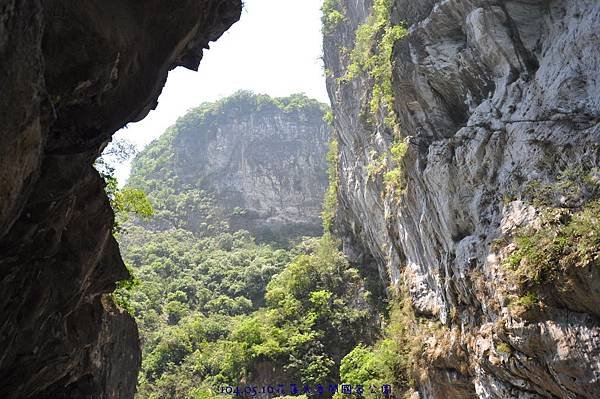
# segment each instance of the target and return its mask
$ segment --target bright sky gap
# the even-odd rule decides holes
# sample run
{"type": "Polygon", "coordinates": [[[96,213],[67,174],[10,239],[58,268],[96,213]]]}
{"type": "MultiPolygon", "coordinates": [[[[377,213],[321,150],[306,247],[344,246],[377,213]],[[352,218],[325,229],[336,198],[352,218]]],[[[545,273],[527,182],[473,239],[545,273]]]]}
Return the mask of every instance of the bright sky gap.
{"type": "MultiPolygon", "coordinates": [[[[133,143],[140,149],[159,136],[189,109],[208,101],[215,101],[242,89],[275,96],[286,96],[290,94],[303,92],[310,97],[328,103],[322,60],[321,11],[322,0],[245,0],[241,20],[232,26],[217,42],[211,43],[211,49],[206,51],[198,72],[177,68],[171,72],[160,97],[158,107],[139,123],[131,123],[117,133],[115,137],[124,138],[133,143]]],[[[123,183],[129,174],[130,162],[117,166],[117,178],[123,183]]]]}

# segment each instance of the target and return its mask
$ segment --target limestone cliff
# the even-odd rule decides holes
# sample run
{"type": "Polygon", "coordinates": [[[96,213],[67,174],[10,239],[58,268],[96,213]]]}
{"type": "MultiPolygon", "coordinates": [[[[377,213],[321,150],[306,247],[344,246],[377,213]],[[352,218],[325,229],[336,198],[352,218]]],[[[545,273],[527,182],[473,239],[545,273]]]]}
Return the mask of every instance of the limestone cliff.
{"type": "Polygon", "coordinates": [[[285,243],[286,239],[307,235],[318,236],[322,231],[320,216],[323,198],[327,184],[327,170],[326,157],[330,128],[323,118],[329,107],[302,95],[274,98],[242,91],[215,103],[207,103],[190,111],[135,158],[129,185],[146,191],[156,210],[156,217],[148,223],[160,229],[178,227],[201,233],[216,229],[219,222],[224,221],[233,230],[246,229],[261,241],[276,241],[285,243]]]}
{"type": "Polygon", "coordinates": [[[417,316],[440,322],[443,335],[424,334],[412,375],[420,398],[600,398],[600,327],[598,293],[600,289],[598,203],[600,152],[600,52],[600,3],[593,0],[514,0],[343,0],[325,2],[325,62],[339,148],[336,230],[343,237],[345,252],[357,262],[375,261],[397,286],[405,286],[417,316]]]}
{"type": "Polygon", "coordinates": [[[115,309],[108,293],[114,289],[114,282],[128,276],[111,231],[113,215],[103,189],[103,181],[91,165],[115,132],[127,122],[141,119],[153,108],[170,69],[178,65],[196,69],[209,40],[215,40],[241,16],[240,0],[186,0],[178,2],[118,0],[87,1],[69,0],[28,1],[0,0],[0,178],[0,394],[1,398],[132,398],[140,359],[136,326],[131,318],[115,309]]]}

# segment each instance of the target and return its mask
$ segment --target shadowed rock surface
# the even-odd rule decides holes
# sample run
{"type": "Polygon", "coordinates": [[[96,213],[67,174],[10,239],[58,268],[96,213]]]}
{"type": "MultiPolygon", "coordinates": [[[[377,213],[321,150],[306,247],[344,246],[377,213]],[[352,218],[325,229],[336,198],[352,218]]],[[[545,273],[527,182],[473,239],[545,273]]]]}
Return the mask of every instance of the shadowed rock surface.
{"type": "Polygon", "coordinates": [[[366,22],[374,1],[337,1],[335,7],[343,17],[325,34],[325,64],[331,74],[327,81],[335,119],[335,135],[339,143],[339,183],[336,227],[345,242],[345,253],[357,262],[372,258],[396,284],[406,284],[416,314],[440,322],[449,340],[439,340],[425,335],[422,358],[413,375],[420,398],[600,398],[600,330],[598,295],[600,288],[597,207],[600,130],[600,52],[600,3],[590,0],[559,1],[391,0],[391,22],[405,25],[408,33],[393,46],[393,110],[401,127],[398,133],[386,128],[382,116],[367,117],[375,83],[367,73],[359,73],[347,82],[338,79],[345,75],[358,26],[366,22]],[[402,195],[391,195],[385,187],[386,174],[369,165],[376,165],[381,154],[389,159],[393,142],[408,143],[408,151],[399,164],[388,162],[388,169],[401,168],[404,178],[402,195]]]}
{"type": "Polygon", "coordinates": [[[133,396],[140,357],[136,325],[132,319],[115,308],[109,296],[117,281],[129,277],[111,233],[113,215],[103,189],[103,181],[91,165],[115,131],[128,122],[141,119],[154,107],[169,70],[178,65],[196,69],[209,42],[216,39],[240,17],[240,0],[128,1],[26,1],[0,0],[0,9],[0,233],[0,398],[129,398],[133,396]]]}

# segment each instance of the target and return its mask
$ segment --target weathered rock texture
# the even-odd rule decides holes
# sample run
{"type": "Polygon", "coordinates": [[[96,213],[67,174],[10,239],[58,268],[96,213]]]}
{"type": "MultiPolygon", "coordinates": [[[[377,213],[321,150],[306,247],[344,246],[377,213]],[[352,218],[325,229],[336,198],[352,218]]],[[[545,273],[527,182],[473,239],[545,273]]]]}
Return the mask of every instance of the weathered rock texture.
{"type": "MultiPolygon", "coordinates": [[[[372,80],[364,73],[347,83],[337,81],[348,65],[347,49],[353,49],[355,29],[368,18],[372,5],[371,0],[339,1],[339,6],[345,17],[325,38],[325,64],[332,74],[328,81],[340,151],[337,229],[344,239],[346,253],[356,260],[373,258],[396,282],[406,281],[416,313],[440,321],[455,339],[442,342],[429,339],[426,348],[430,361],[415,376],[421,398],[600,398],[600,323],[598,311],[598,257],[589,267],[567,271],[556,280],[563,290],[545,286],[533,311],[517,312],[510,306],[516,287],[504,264],[511,245],[492,245],[496,238],[509,239],[517,226],[535,223],[541,209],[526,198],[531,182],[553,184],[564,170],[583,170],[593,177],[600,163],[600,3],[594,0],[553,1],[549,0],[496,1],[470,0],[393,0],[392,20],[409,28],[407,36],[396,43],[393,53],[394,108],[401,124],[401,138],[394,138],[378,117],[371,123],[364,116],[371,93],[372,80]],[[381,175],[370,178],[367,170],[377,154],[387,154],[394,139],[410,143],[402,164],[406,189],[400,197],[385,194],[381,175]]],[[[578,206],[559,200],[561,207],[575,209],[590,198],[579,198],[578,206]]]]}
{"type": "Polygon", "coordinates": [[[240,0],[128,1],[119,0],[87,1],[70,0],[28,1],[0,0],[0,11],[0,231],[0,398],[129,398],[133,396],[140,357],[136,327],[132,319],[115,308],[107,294],[114,289],[114,282],[128,276],[111,231],[113,215],[103,189],[103,181],[91,165],[114,133],[127,122],[141,119],[154,107],[169,70],[178,65],[196,68],[209,41],[217,39],[240,16],[240,0]]]}
{"type": "Polygon", "coordinates": [[[331,127],[323,119],[329,107],[299,94],[284,98],[273,98],[241,91],[216,103],[204,104],[183,116],[158,139],[141,152],[133,162],[129,185],[144,190],[157,210],[157,215],[150,223],[162,229],[177,227],[188,229],[196,233],[212,233],[211,229],[219,220],[227,222],[231,230],[246,229],[261,241],[281,241],[305,235],[316,236],[322,234],[321,214],[323,198],[327,184],[327,167],[326,156],[331,127]],[[205,199],[215,203],[209,208],[205,199]]]}

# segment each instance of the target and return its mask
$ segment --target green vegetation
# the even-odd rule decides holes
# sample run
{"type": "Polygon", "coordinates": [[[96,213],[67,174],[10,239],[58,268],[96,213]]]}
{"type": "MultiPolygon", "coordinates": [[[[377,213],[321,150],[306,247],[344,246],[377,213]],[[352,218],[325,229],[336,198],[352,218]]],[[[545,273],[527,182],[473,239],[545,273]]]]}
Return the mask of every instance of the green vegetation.
{"type": "Polygon", "coordinates": [[[587,203],[579,210],[571,210],[563,208],[551,208],[546,210],[542,216],[541,227],[536,229],[532,228],[521,229],[514,237],[516,248],[506,259],[505,266],[516,274],[521,285],[525,287],[535,287],[545,284],[552,284],[572,267],[585,267],[593,264],[597,265],[600,258],[600,200],[595,200],[587,203]]]}
{"type": "Polygon", "coordinates": [[[374,150],[370,155],[373,161],[367,165],[367,176],[369,180],[374,179],[381,174],[383,174],[384,194],[389,195],[397,200],[400,199],[405,187],[405,175],[402,167],[402,163],[408,149],[408,145],[404,142],[394,141],[391,146],[388,153],[376,154],[374,150]]]}
{"type": "Polygon", "coordinates": [[[532,292],[527,293],[517,297],[510,301],[508,306],[511,313],[515,314],[519,314],[530,310],[539,303],[539,299],[538,295],[532,292]]]}
{"type": "Polygon", "coordinates": [[[394,168],[384,174],[384,182],[385,190],[386,194],[391,195],[398,199],[404,187],[402,182],[403,182],[404,175],[402,169],[398,168],[394,168]]]}
{"type": "Polygon", "coordinates": [[[114,232],[119,233],[123,232],[122,226],[130,219],[131,215],[135,215],[139,217],[147,219],[153,216],[154,212],[153,208],[144,192],[137,189],[127,188],[119,189],[117,179],[115,177],[106,178],[107,184],[105,188],[112,208],[115,213],[114,232]]]}
{"type": "Polygon", "coordinates": [[[120,241],[127,262],[134,271],[140,282],[139,287],[145,294],[135,299],[142,308],[134,310],[136,318],[144,316],[143,309],[153,308],[158,315],[175,321],[189,313],[180,311],[185,308],[191,311],[208,312],[229,315],[246,313],[263,305],[266,286],[272,277],[282,269],[291,259],[289,251],[274,249],[265,244],[257,245],[247,232],[223,233],[202,238],[186,230],[151,231],[139,226],[130,226],[128,235],[120,241]]]}
{"type": "Polygon", "coordinates": [[[393,4],[393,0],[374,0],[373,10],[367,21],[357,29],[354,47],[350,53],[350,63],[344,76],[340,78],[340,82],[348,82],[361,73],[366,73],[374,82],[370,104],[370,113],[377,118],[381,109],[385,109],[384,116],[384,123],[398,133],[400,128],[394,109],[394,95],[392,78],[393,66],[392,54],[395,43],[406,35],[406,29],[400,25],[394,25],[391,20],[391,9],[393,4]]]}
{"type": "Polygon", "coordinates": [[[327,235],[315,243],[313,253],[300,255],[281,273],[269,283],[266,296],[268,307],[266,314],[266,320],[271,336],[263,340],[254,350],[267,355],[273,360],[282,362],[284,370],[296,376],[297,380],[313,384],[320,382],[335,382],[337,375],[337,367],[342,357],[361,340],[369,340],[372,315],[367,301],[369,296],[364,289],[358,271],[350,267],[343,255],[338,251],[336,242],[327,235]],[[270,353],[263,353],[266,343],[270,353]]]}
{"type": "MultiPolygon", "coordinates": [[[[374,386],[379,388],[386,384],[391,384],[396,378],[394,369],[399,366],[399,362],[402,361],[401,354],[396,342],[390,339],[383,339],[371,348],[359,343],[342,361],[340,368],[341,381],[354,386],[361,385],[365,388],[363,393],[360,397],[371,398],[380,398],[383,396],[378,388],[377,393],[372,393],[369,387],[374,386]]],[[[346,397],[346,395],[337,394],[336,398],[346,397]]],[[[360,396],[354,395],[355,398],[360,396]]]]}
{"type": "Polygon", "coordinates": [[[331,34],[334,30],[345,18],[340,0],[324,0],[323,4],[321,8],[322,16],[322,30],[325,35],[331,34]]]}
{"type": "Polygon", "coordinates": [[[405,187],[405,175],[403,170],[401,164],[408,149],[408,145],[404,142],[394,142],[390,148],[391,157],[396,167],[384,174],[384,185],[386,194],[392,195],[394,198],[399,199],[405,187]]]}
{"type": "Polygon", "coordinates": [[[142,339],[144,358],[140,379],[139,396],[143,398],[170,398],[191,396],[194,387],[211,388],[211,384],[227,380],[233,383],[237,381],[242,366],[232,359],[228,360],[222,357],[237,355],[226,349],[227,342],[223,341],[246,316],[263,306],[266,287],[273,276],[282,270],[293,256],[289,251],[274,249],[267,245],[257,245],[247,232],[223,233],[201,239],[186,230],[150,231],[138,226],[132,226],[122,242],[125,259],[136,277],[136,283],[120,289],[116,294],[128,299],[126,308],[136,317],[142,339]]]}
{"type": "MultiPolygon", "coordinates": [[[[226,231],[228,226],[225,211],[216,206],[214,196],[203,190],[184,185],[174,188],[165,185],[160,189],[153,190],[149,195],[155,211],[155,217],[144,225],[154,229],[161,230],[173,228],[191,231],[200,235],[211,235],[226,231]]],[[[244,212],[234,208],[231,212],[232,215],[239,215],[244,212]]]]}
{"type": "MultiPolygon", "coordinates": [[[[221,387],[234,386],[244,387],[267,383],[327,384],[339,382],[341,361],[357,344],[370,345],[376,340],[383,294],[377,285],[379,275],[353,268],[339,250],[340,243],[329,233],[320,238],[296,239],[297,244],[284,249],[278,248],[272,243],[258,243],[255,236],[244,230],[232,232],[228,227],[231,216],[246,216],[249,211],[238,206],[227,210],[219,207],[215,198],[190,171],[181,167],[178,159],[190,145],[187,140],[204,140],[190,133],[200,125],[218,124],[226,108],[238,112],[266,112],[273,107],[302,116],[307,112],[324,115],[322,105],[298,95],[278,100],[243,92],[225,101],[204,105],[182,118],[149,148],[136,158],[129,184],[124,190],[146,190],[154,209],[154,217],[147,221],[136,217],[122,220],[127,233],[118,237],[127,266],[134,277],[119,284],[114,296],[116,303],[135,317],[139,328],[143,354],[142,370],[139,376],[137,397],[141,399],[202,398],[222,398],[221,387]]],[[[323,217],[328,232],[334,219],[337,197],[338,146],[333,140],[328,156],[330,186],[326,196],[323,217]]],[[[128,205],[122,209],[148,211],[145,207],[132,208],[128,205]]],[[[119,206],[120,197],[115,192],[113,206],[119,206]]]]}
{"type": "Polygon", "coordinates": [[[387,158],[385,153],[377,155],[377,153],[373,150],[370,154],[372,161],[367,166],[367,175],[368,179],[373,180],[387,169],[387,158]]]}
{"type": "Polygon", "coordinates": [[[325,232],[331,232],[336,212],[337,202],[337,196],[339,180],[338,174],[339,162],[339,148],[336,140],[332,140],[329,146],[329,150],[327,155],[328,165],[328,176],[329,184],[325,196],[322,217],[324,229],[325,232]]]}
{"type": "MultiPolygon", "coordinates": [[[[396,397],[406,397],[407,393],[415,385],[414,374],[419,367],[426,367],[427,362],[432,361],[425,341],[434,337],[442,347],[449,340],[448,333],[439,323],[426,319],[416,317],[404,288],[391,302],[382,337],[372,346],[359,344],[342,360],[340,368],[341,379],[344,383],[381,386],[385,384],[391,384],[396,397]]],[[[352,397],[383,398],[381,392],[373,393],[366,390],[362,396],[354,395],[352,397]]],[[[336,399],[347,396],[337,395],[336,399]]]]}
{"type": "Polygon", "coordinates": [[[123,233],[122,225],[130,219],[131,215],[135,215],[146,219],[154,215],[154,211],[145,193],[141,190],[130,188],[120,188],[115,173],[115,169],[113,165],[116,162],[122,162],[133,156],[136,152],[135,147],[130,143],[124,140],[114,140],[105,150],[102,155],[96,161],[94,165],[105,182],[105,191],[109,199],[112,208],[115,214],[115,220],[113,230],[114,234],[123,233]]]}
{"type": "MultiPolygon", "coordinates": [[[[538,181],[529,182],[523,193],[524,200],[538,208],[539,218],[535,224],[517,229],[511,238],[514,248],[510,254],[505,257],[503,264],[520,291],[519,296],[511,301],[509,305],[513,310],[526,311],[539,303],[547,289],[560,291],[574,282],[570,281],[578,269],[600,266],[600,201],[597,197],[600,193],[600,183],[597,169],[586,170],[582,167],[570,167],[558,173],[555,182],[544,184],[538,181]]],[[[508,238],[504,238],[495,245],[496,249],[507,244],[508,238]]]]}
{"type": "Polygon", "coordinates": [[[503,354],[511,354],[512,352],[512,348],[507,344],[503,342],[499,342],[501,343],[497,343],[495,347],[497,352],[503,354]]]}
{"type": "MultiPolygon", "coordinates": [[[[154,230],[185,229],[200,235],[213,235],[227,230],[240,228],[250,230],[259,242],[272,242],[277,240],[279,246],[288,246],[296,236],[320,234],[320,227],[314,220],[301,231],[270,230],[266,227],[259,230],[256,212],[242,210],[239,196],[235,193],[223,194],[217,203],[213,193],[227,191],[226,184],[220,184],[220,179],[229,179],[225,175],[228,171],[223,159],[215,159],[206,149],[217,144],[214,139],[220,129],[228,129],[238,121],[248,121],[248,115],[254,115],[257,120],[272,120],[274,124],[282,117],[289,121],[304,125],[308,124],[318,129],[324,126],[323,117],[329,110],[328,106],[301,94],[277,98],[240,91],[229,97],[215,102],[203,104],[185,114],[160,137],[144,149],[132,162],[132,171],[127,187],[145,192],[155,211],[155,217],[143,225],[154,230]]],[[[252,155],[257,159],[261,155],[252,155]]]]}
{"type": "Polygon", "coordinates": [[[392,158],[393,161],[398,164],[401,163],[408,149],[408,147],[407,143],[403,142],[394,142],[390,148],[390,151],[392,158]]]}
{"type": "Polygon", "coordinates": [[[580,166],[578,167],[569,167],[559,172],[556,177],[556,181],[551,183],[543,183],[537,180],[533,180],[526,185],[523,196],[526,201],[537,207],[558,207],[560,206],[571,207],[586,198],[596,198],[600,196],[600,171],[596,168],[587,170],[580,166]]]}
{"type": "Polygon", "coordinates": [[[224,233],[202,239],[184,230],[153,232],[133,225],[122,242],[126,260],[136,277],[134,282],[117,291],[118,302],[136,317],[142,339],[144,358],[139,383],[139,398],[153,398],[206,397],[207,392],[217,392],[219,385],[239,385],[246,381],[251,384],[262,364],[271,364],[279,373],[270,377],[279,382],[327,383],[338,381],[340,360],[359,342],[369,342],[374,326],[372,306],[358,271],[350,266],[337,248],[337,244],[330,236],[306,241],[289,251],[256,244],[247,232],[224,233]]]}
{"type": "MultiPolygon", "coordinates": [[[[348,383],[365,386],[391,384],[396,392],[404,392],[412,383],[412,372],[424,350],[424,336],[440,334],[432,323],[415,318],[409,301],[398,298],[388,310],[383,284],[377,269],[354,269],[339,250],[340,243],[331,232],[337,205],[339,149],[336,141],[331,142],[328,156],[330,185],[324,201],[323,222],[326,233],[323,237],[298,240],[296,245],[282,249],[270,243],[258,243],[255,236],[243,230],[232,232],[227,228],[230,215],[246,215],[248,210],[233,206],[227,213],[217,205],[215,198],[177,164],[175,148],[187,131],[200,124],[217,124],[223,113],[222,102],[205,105],[184,117],[136,160],[128,189],[147,190],[154,209],[154,218],[142,221],[137,217],[123,219],[122,224],[128,234],[118,236],[125,261],[133,276],[131,280],[120,282],[113,296],[117,304],[135,317],[139,328],[143,354],[137,397],[141,399],[195,398],[203,399],[224,397],[220,389],[226,386],[245,388],[267,383],[330,384],[348,383]]],[[[269,107],[281,107],[292,113],[310,106],[302,96],[280,100],[240,93],[226,106],[266,111],[269,107]]],[[[385,167],[390,163],[399,171],[407,148],[404,143],[394,141],[388,153],[380,157],[385,167]]],[[[144,214],[150,208],[119,205],[120,198],[115,192],[113,206],[144,214]]],[[[365,398],[382,396],[365,390],[365,398]]],[[[138,198],[134,193],[123,198],[138,198]]]]}
{"type": "Polygon", "coordinates": [[[327,122],[330,127],[333,127],[334,125],[334,116],[332,110],[329,110],[324,116],[324,121],[327,122]]]}

